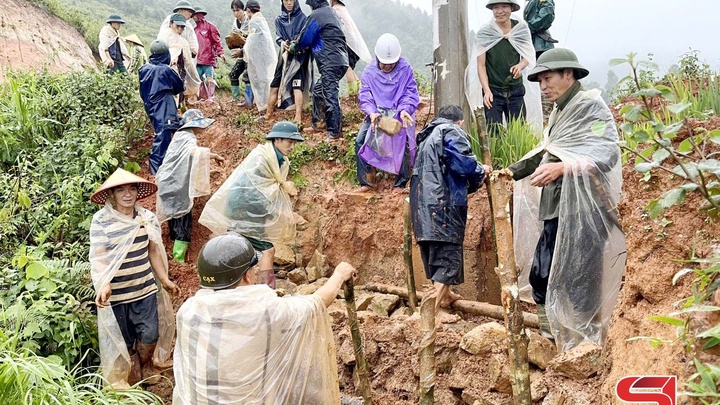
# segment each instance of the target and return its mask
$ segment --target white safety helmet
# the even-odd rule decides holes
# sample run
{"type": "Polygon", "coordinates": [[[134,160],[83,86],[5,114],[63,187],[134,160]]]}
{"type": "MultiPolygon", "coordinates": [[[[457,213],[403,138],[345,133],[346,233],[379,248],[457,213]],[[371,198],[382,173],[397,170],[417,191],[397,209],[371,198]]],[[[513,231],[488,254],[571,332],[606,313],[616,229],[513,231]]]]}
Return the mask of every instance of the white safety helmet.
{"type": "Polygon", "coordinates": [[[385,64],[392,64],[397,63],[401,55],[401,48],[398,38],[392,34],[386,33],[381,35],[377,41],[375,48],[375,54],[379,62],[385,64]]]}

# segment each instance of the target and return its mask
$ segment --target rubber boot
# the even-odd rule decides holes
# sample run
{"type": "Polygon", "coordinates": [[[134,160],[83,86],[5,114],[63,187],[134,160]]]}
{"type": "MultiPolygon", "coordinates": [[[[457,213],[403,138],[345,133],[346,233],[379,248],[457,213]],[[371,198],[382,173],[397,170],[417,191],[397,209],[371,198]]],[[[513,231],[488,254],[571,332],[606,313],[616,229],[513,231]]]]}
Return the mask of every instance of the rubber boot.
{"type": "Polygon", "coordinates": [[[245,88],[245,105],[243,105],[247,108],[252,108],[254,104],[254,96],[250,84],[248,83],[245,88]]]}
{"type": "Polygon", "coordinates": [[[276,277],[273,269],[268,270],[258,270],[257,275],[257,279],[256,284],[267,284],[270,288],[275,289],[276,287],[276,277]]]}
{"type": "Polygon", "coordinates": [[[131,366],[130,373],[128,377],[128,384],[132,386],[136,384],[142,380],[141,364],[141,360],[139,355],[136,351],[134,354],[130,356],[131,362],[131,366]]]}
{"type": "Polygon", "coordinates": [[[177,262],[181,263],[185,263],[185,256],[187,252],[189,246],[189,242],[181,241],[175,239],[173,247],[173,257],[177,262]]]}
{"type": "Polygon", "coordinates": [[[233,101],[238,101],[241,95],[241,91],[239,86],[231,86],[231,90],[232,96],[233,101]]]}
{"type": "Polygon", "coordinates": [[[202,100],[208,100],[209,97],[208,92],[208,87],[209,81],[206,80],[200,84],[199,91],[199,99],[202,100]]]}
{"type": "Polygon", "coordinates": [[[158,384],[161,380],[161,370],[156,367],[153,362],[153,355],[157,344],[143,344],[138,342],[136,344],[137,352],[140,358],[142,378],[146,384],[151,385],[158,384]]]}
{"type": "Polygon", "coordinates": [[[549,322],[544,305],[537,305],[537,309],[539,321],[540,335],[548,339],[554,340],[554,336],[552,334],[549,322]]]}
{"type": "Polygon", "coordinates": [[[216,83],[213,79],[209,79],[206,84],[207,96],[207,100],[210,102],[214,102],[214,96],[216,87],[216,83]]]}

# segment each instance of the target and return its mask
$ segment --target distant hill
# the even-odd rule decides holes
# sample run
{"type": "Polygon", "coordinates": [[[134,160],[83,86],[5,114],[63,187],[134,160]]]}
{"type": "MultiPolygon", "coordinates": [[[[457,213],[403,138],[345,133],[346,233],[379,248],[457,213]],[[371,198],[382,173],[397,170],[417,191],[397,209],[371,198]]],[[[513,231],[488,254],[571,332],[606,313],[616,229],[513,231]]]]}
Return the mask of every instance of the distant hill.
{"type": "MultiPolygon", "coordinates": [[[[67,21],[83,34],[91,48],[96,52],[98,43],[98,33],[108,16],[115,13],[120,14],[127,22],[122,31],[122,35],[137,34],[147,46],[156,37],[160,24],[171,11],[177,0],[29,0],[67,21]]],[[[385,32],[390,32],[398,37],[403,48],[403,55],[415,68],[427,75],[428,70],[424,65],[432,61],[432,18],[417,8],[390,0],[351,0],[346,3],[349,11],[355,20],[372,53],[376,39],[385,32]]],[[[191,4],[202,5],[208,12],[208,20],[216,24],[222,36],[226,35],[231,29],[233,18],[231,10],[231,0],[206,0],[199,2],[190,0],[191,4]]],[[[277,0],[259,0],[263,14],[274,28],[274,20],[280,13],[281,2],[277,0]]],[[[304,11],[309,14],[310,10],[303,0],[299,0],[304,11]]]]}

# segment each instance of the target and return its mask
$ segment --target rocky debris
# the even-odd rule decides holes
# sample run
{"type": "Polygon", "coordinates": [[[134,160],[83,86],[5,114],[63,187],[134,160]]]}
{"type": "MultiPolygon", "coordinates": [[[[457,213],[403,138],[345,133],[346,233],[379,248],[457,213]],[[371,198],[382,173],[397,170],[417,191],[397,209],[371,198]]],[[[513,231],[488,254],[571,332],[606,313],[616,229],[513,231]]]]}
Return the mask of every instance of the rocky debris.
{"type": "Polygon", "coordinates": [[[542,400],[542,405],[562,405],[566,404],[568,397],[564,393],[557,391],[552,391],[542,400]]]}
{"type": "Polygon", "coordinates": [[[596,344],[592,342],[584,342],[579,345],[571,349],[560,354],[550,361],[548,368],[552,371],[564,376],[577,380],[586,379],[596,374],[600,368],[601,364],[601,348],[596,344]]]}
{"type": "Polygon", "coordinates": [[[374,297],[372,293],[362,291],[360,292],[356,292],[355,297],[355,303],[357,311],[364,311],[368,309],[372,302],[374,297]]]}
{"type": "Polygon", "coordinates": [[[471,354],[487,354],[493,351],[493,349],[499,345],[505,348],[507,337],[507,329],[502,325],[495,322],[490,322],[478,326],[473,329],[462,337],[460,344],[460,348],[471,354]]]}
{"type": "Polygon", "coordinates": [[[339,324],[344,321],[347,317],[347,312],[343,305],[332,304],[328,309],[328,314],[332,320],[333,324],[339,324]]]}
{"type": "Polygon", "coordinates": [[[299,287],[296,292],[297,295],[308,295],[312,294],[323,285],[327,282],[328,278],[321,278],[311,284],[306,284],[299,287]]]}
{"type": "Polygon", "coordinates": [[[308,264],[306,268],[308,279],[308,281],[312,282],[320,278],[324,277],[328,277],[332,274],[332,270],[328,264],[326,256],[322,254],[316,249],[308,264]]]}
{"type": "Polygon", "coordinates": [[[387,342],[396,341],[400,342],[404,340],[404,337],[402,329],[399,325],[395,324],[393,325],[388,325],[379,327],[376,331],[375,340],[378,342],[387,342]]]}
{"type": "Polygon", "coordinates": [[[512,385],[510,365],[510,361],[506,353],[496,353],[491,356],[490,361],[489,368],[491,383],[491,389],[498,392],[508,394],[512,394],[512,385]]]}
{"type": "Polygon", "coordinates": [[[287,271],[283,270],[280,270],[275,273],[277,279],[286,279],[287,277],[287,271]]]}
{"type": "Polygon", "coordinates": [[[290,247],[286,245],[276,244],[275,247],[274,259],[274,263],[280,268],[286,269],[287,268],[294,268],[296,264],[296,256],[294,251],[290,247]]]}
{"type": "Polygon", "coordinates": [[[398,306],[400,302],[400,298],[396,295],[392,294],[375,294],[372,299],[369,309],[373,311],[382,316],[388,317],[393,310],[398,306]]]}
{"type": "Polygon", "coordinates": [[[457,347],[446,347],[442,347],[436,348],[435,355],[435,360],[436,372],[439,374],[448,374],[452,372],[453,366],[457,359],[458,349],[457,347]]]}
{"type": "Polygon", "coordinates": [[[512,400],[495,398],[494,396],[486,393],[478,394],[464,390],[461,395],[461,399],[465,405],[509,405],[513,403],[512,400]]]}
{"type": "Polygon", "coordinates": [[[549,391],[547,385],[543,383],[540,378],[534,379],[531,378],[531,398],[533,402],[538,402],[542,400],[547,396],[549,391]]]}
{"type": "Polygon", "coordinates": [[[413,315],[413,312],[411,308],[404,306],[399,306],[396,310],[392,312],[390,318],[395,319],[396,319],[400,322],[404,321],[408,317],[413,315]]]}
{"type": "Polygon", "coordinates": [[[308,278],[305,269],[301,268],[295,268],[287,274],[287,278],[292,282],[298,285],[303,284],[308,284],[308,278]]]}
{"type": "Polygon", "coordinates": [[[352,344],[352,339],[349,338],[344,340],[342,344],[338,350],[337,355],[338,357],[344,365],[354,365],[356,361],[354,353],[353,342],[352,344]]]}
{"type": "Polygon", "coordinates": [[[364,399],[361,397],[350,397],[345,395],[341,395],[341,405],[364,405],[364,399]]]}
{"type": "Polygon", "coordinates": [[[529,362],[544,370],[546,369],[550,361],[556,356],[557,352],[556,346],[548,339],[543,337],[538,333],[534,331],[527,331],[530,339],[528,347],[528,356],[529,362]]]}
{"type": "Polygon", "coordinates": [[[284,290],[286,294],[293,294],[297,291],[298,287],[296,284],[289,280],[280,278],[276,278],[276,289],[280,289],[284,290]]]}

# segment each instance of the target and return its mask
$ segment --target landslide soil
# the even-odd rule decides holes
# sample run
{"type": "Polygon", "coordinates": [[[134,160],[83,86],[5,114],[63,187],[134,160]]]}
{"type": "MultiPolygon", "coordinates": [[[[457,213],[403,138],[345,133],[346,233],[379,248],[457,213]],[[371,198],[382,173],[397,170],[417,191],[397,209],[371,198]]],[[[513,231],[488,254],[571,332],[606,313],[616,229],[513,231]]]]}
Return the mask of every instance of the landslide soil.
{"type": "MultiPolygon", "coordinates": [[[[620,378],[630,375],[677,375],[682,382],[693,372],[681,343],[667,344],[654,349],[649,342],[628,339],[639,336],[660,337],[671,341],[675,339],[675,328],[648,319],[653,315],[666,315],[676,309],[676,303],[691,293],[689,277],[682,278],[676,287],[671,282],[673,275],[686,265],[677,260],[709,254],[718,243],[719,225],[709,221],[695,208],[701,203],[697,196],[691,195],[683,206],[668,209],[664,221],[653,221],[644,214],[643,206],[679,181],[663,174],[644,182],[630,164],[624,167],[623,201],[620,207],[628,252],[627,269],[607,341],[603,349],[603,367],[597,375],[585,381],[576,381],[532,368],[532,379],[541,381],[550,391],[567,395],[566,404],[615,404],[614,385],[620,378]]],[[[309,221],[308,228],[300,234],[295,251],[301,255],[300,265],[305,266],[316,249],[327,256],[331,266],[346,259],[360,270],[359,284],[370,281],[379,281],[401,286],[405,285],[402,249],[403,237],[403,201],[407,195],[391,193],[391,179],[381,179],[376,193],[363,195],[352,192],[357,186],[342,176],[348,168],[339,161],[320,159],[302,167],[301,174],[307,181],[294,202],[295,210],[309,221]]],[[[400,308],[391,318],[369,314],[361,318],[361,327],[371,371],[373,394],[379,404],[417,404],[419,330],[401,330],[407,317],[400,308]]],[[[484,395],[488,403],[504,404],[511,400],[509,395],[489,391],[488,360],[459,350],[460,337],[473,327],[489,320],[461,314],[463,320],[439,329],[436,347],[438,358],[438,382],[434,392],[438,404],[461,404],[476,395],[484,395]]],[[[218,122],[197,138],[199,143],[224,156],[227,161],[222,165],[213,164],[211,183],[214,192],[269,130],[272,124],[247,120],[258,115],[221,98],[219,104],[203,104],[198,107],[218,122]]],[[[173,300],[176,309],[200,288],[194,264],[201,247],[212,235],[196,221],[209,197],[195,199],[192,238],[186,265],[171,261],[170,273],[183,292],[173,300]]],[[[489,250],[489,209],[484,189],[471,197],[465,249],[489,250]]],[[[330,146],[343,153],[350,148],[362,118],[354,104],[344,101],[346,139],[330,146]]],[[[349,332],[338,301],[331,308],[338,352],[348,351],[349,332]]],[[[356,396],[351,367],[344,364],[339,354],[338,366],[343,395],[356,396]]],[[[168,380],[150,389],[171,404],[172,395],[172,371],[167,371],[168,380]]],[[[491,281],[474,267],[465,271],[477,285],[491,281]]],[[[149,150],[153,135],[151,131],[135,151],[141,157],[149,150]]],[[[316,146],[324,139],[324,134],[307,135],[308,147],[316,146]]],[[[276,112],[276,119],[292,119],[288,112],[276,112]]],[[[419,115],[418,122],[423,123],[429,110],[426,106],[419,115]]],[[[165,227],[165,248],[170,255],[171,244],[165,227]]],[[[155,200],[143,201],[146,208],[155,209],[155,200]]],[[[140,176],[150,177],[145,163],[140,176]]]]}

